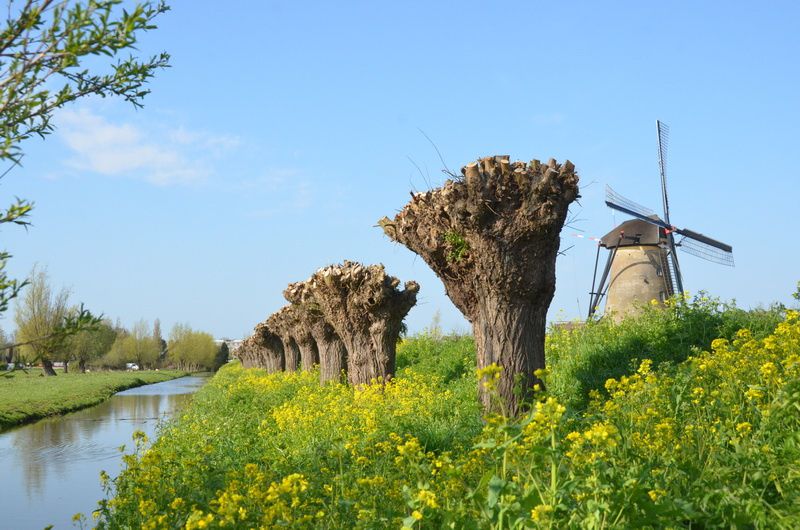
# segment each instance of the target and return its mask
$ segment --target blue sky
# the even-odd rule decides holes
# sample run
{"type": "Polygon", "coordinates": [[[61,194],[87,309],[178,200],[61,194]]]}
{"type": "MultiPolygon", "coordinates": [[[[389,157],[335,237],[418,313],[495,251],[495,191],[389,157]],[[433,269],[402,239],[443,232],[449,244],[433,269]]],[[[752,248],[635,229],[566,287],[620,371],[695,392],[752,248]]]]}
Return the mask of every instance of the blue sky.
{"type": "MultiPolygon", "coordinates": [[[[172,55],[172,68],[157,75],[142,111],[111,100],[86,101],[63,110],[54,120],[59,130],[44,141],[27,141],[25,163],[0,181],[0,192],[8,203],[16,195],[36,202],[30,231],[3,227],[3,246],[13,253],[9,272],[24,277],[35,263],[47,266],[54,284],[71,288],[74,300],[129,325],[139,319],[161,319],[164,328],[181,321],[219,336],[242,336],[284,303],[280,292],[288,282],[306,278],[320,266],[346,259],[384,263],[392,275],[421,282],[420,301],[407,318],[411,331],[424,328],[439,309],[445,329],[468,326],[444,294],[441,283],[419,257],[386,239],[374,223],[402,208],[412,191],[442,183],[441,162],[421,130],[434,141],[449,167],[456,169],[482,155],[509,154],[514,159],[571,159],[581,173],[582,199],[572,209],[578,220],[562,233],[562,248],[572,247],[559,260],[551,319],[580,317],[586,312],[596,247],[572,234],[603,235],[621,220],[602,204],[606,184],[634,200],[660,211],[655,119],[671,125],[669,187],[673,222],[733,244],[736,266],[733,270],[685,256],[681,262],[687,290],[704,290],[747,307],[778,301],[788,302],[800,275],[797,245],[798,163],[800,8],[795,2],[769,2],[769,7],[740,2],[518,2],[244,2],[178,1],[140,45],[143,54],[166,50],[172,55]]],[[[12,328],[10,311],[0,325],[12,328]]]]}

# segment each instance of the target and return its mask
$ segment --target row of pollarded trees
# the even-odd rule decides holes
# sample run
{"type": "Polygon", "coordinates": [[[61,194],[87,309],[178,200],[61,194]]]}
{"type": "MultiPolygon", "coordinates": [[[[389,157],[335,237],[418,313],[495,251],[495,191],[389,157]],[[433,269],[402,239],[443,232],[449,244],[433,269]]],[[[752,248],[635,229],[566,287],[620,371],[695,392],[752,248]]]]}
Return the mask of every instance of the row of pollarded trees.
{"type": "Polygon", "coordinates": [[[377,379],[385,380],[393,376],[395,367],[395,349],[404,317],[415,303],[419,285],[412,281],[406,282],[403,290],[398,288],[401,281],[385,273],[383,265],[366,266],[355,262],[346,261],[339,265],[333,265],[320,269],[306,281],[290,284],[283,293],[289,303],[256,326],[252,335],[245,340],[237,353],[245,366],[260,366],[271,372],[286,370],[309,369],[319,364],[321,382],[338,381],[344,372],[350,384],[365,384],[377,379]]]}
{"type": "MultiPolygon", "coordinates": [[[[473,326],[479,369],[495,364],[503,368],[497,388],[506,410],[516,414],[538,381],[534,372],[545,367],[544,350],[546,315],[555,290],[555,264],[562,230],[570,204],[578,197],[578,177],[572,162],[511,162],[508,156],[485,157],[462,168],[460,177],[449,180],[440,188],[412,195],[411,201],[392,219],[384,218],[378,222],[387,236],[421,256],[443,282],[448,296],[473,326]]],[[[257,352],[271,351],[272,369],[279,369],[279,356],[285,369],[313,365],[318,358],[325,379],[335,378],[334,368],[346,364],[349,382],[357,383],[392,374],[394,366],[394,346],[403,318],[415,301],[418,284],[407,282],[405,291],[396,290],[399,281],[386,275],[382,266],[365,266],[345,261],[345,265],[322,268],[307,281],[290,285],[284,295],[292,303],[258,326],[242,352],[246,364],[261,364],[257,352]]],[[[486,407],[491,407],[491,398],[480,385],[481,399],[486,407]]]]}

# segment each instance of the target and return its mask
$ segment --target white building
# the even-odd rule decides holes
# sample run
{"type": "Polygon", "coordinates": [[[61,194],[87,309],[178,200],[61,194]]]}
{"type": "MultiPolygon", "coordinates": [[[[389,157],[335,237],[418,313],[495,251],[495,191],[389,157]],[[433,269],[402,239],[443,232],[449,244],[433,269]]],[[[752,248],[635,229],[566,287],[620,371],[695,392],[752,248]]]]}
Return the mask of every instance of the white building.
{"type": "Polygon", "coordinates": [[[215,344],[219,347],[224,343],[226,343],[229,349],[229,353],[232,354],[237,351],[237,350],[241,345],[244,339],[235,339],[224,338],[220,339],[214,339],[215,344]]]}

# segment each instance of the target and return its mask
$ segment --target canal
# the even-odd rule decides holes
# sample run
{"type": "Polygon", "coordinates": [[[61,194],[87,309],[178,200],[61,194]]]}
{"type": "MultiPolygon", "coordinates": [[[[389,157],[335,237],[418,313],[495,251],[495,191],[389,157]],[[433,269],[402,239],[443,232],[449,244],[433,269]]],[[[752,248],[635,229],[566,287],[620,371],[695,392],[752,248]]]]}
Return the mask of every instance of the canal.
{"type": "Polygon", "coordinates": [[[125,445],[129,453],[133,448],[132,433],[141,429],[152,439],[161,420],[172,417],[206,381],[205,377],[191,376],[123,391],[96,406],[62,416],[49,418],[5,432],[0,434],[0,528],[17,530],[38,529],[51,525],[56,529],[73,528],[72,517],[76,512],[83,512],[92,524],[91,514],[104,494],[98,477],[102,470],[115,477],[122,468],[120,446],[125,445]]]}

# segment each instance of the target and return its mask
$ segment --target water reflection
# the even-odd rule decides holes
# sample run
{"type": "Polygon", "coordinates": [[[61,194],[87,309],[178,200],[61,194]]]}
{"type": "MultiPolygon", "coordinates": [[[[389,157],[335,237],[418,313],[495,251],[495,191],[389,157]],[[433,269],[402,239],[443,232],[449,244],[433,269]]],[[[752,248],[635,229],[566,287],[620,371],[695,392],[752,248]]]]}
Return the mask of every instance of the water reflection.
{"type": "Polygon", "coordinates": [[[57,528],[69,528],[71,515],[79,511],[89,514],[96,506],[96,501],[102,497],[98,476],[102,469],[113,475],[119,471],[120,455],[119,447],[123,445],[131,446],[131,435],[136,430],[142,430],[152,437],[160,420],[172,415],[183,406],[205,379],[197,377],[189,377],[121,392],[100,405],[64,416],[48,419],[0,434],[0,487],[4,500],[3,527],[19,529],[30,528],[41,528],[48,524],[55,524],[57,528]]]}

